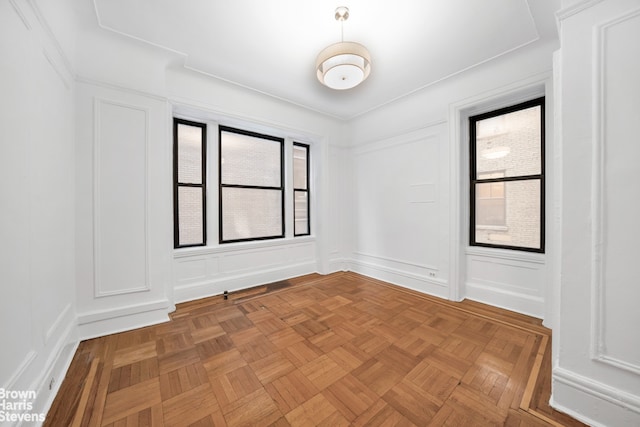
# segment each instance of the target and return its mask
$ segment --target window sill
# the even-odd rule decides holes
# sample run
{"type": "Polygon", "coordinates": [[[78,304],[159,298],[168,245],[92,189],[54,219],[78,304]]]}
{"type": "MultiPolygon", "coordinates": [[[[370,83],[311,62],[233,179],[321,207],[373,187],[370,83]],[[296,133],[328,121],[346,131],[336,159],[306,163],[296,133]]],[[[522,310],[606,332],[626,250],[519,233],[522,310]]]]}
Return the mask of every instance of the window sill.
{"type": "Polygon", "coordinates": [[[482,225],[476,225],[475,229],[480,230],[499,231],[507,231],[510,229],[506,226],[500,226],[482,225]]]}
{"type": "Polygon", "coordinates": [[[213,246],[205,246],[186,248],[174,249],[173,258],[175,259],[194,256],[224,253],[273,247],[288,246],[297,244],[310,243],[316,242],[315,236],[296,237],[268,240],[243,242],[221,244],[213,246]]]}
{"type": "Polygon", "coordinates": [[[465,251],[466,255],[487,257],[504,259],[516,261],[540,264],[546,264],[546,259],[545,254],[523,251],[519,251],[516,249],[489,248],[472,246],[474,247],[467,247],[465,251]]]}

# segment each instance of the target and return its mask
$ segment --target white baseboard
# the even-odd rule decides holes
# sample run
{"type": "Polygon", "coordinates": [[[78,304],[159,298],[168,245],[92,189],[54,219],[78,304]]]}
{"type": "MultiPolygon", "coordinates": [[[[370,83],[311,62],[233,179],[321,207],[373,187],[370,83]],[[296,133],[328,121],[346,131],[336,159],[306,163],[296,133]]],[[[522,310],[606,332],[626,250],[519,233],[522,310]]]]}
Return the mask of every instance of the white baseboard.
{"type": "Polygon", "coordinates": [[[519,293],[485,285],[467,282],[465,285],[465,298],[508,310],[539,318],[544,318],[544,298],[521,293],[519,293]]]}
{"type": "Polygon", "coordinates": [[[285,267],[255,271],[239,275],[232,275],[219,277],[214,280],[209,280],[187,285],[177,286],[174,289],[174,299],[176,303],[189,301],[221,294],[225,291],[235,291],[276,281],[283,280],[299,276],[316,272],[317,268],[316,261],[292,265],[285,267]]]}
{"type": "MultiPolygon", "coordinates": [[[[32,350],[26,355],[25,360],[18,368],[15,373],[5,386],[7,390],[35,392],[35,399],[26,399],[32,405],[31,409],[17,415],[26,416],[45,416],[51,405],[67,372],[79,343],[77,333],[77,321],[73,308],[70,304],[64,309],[45,334],[44,346],[36,350],[32,350]]],[[[5,423],[1,425],[29,426],[42,424],[38,422],[22,422],[18,421],[5,423]]]]}
{"type": "Polygon", "coordinates": [[[329,260],[328,265],[328,271],[322,273],[325,274],[329,274],[337,272],[345,272],[349,271],[349,260],[345,258],[335,258],[329,260]]]}
{"type": "Polygon", "coordinates": [[[449,291],[447,281],[404,271],[390,267],[359,260],[351,259],[349,262],[349,270],[357,273],[413,290],[423,293],[443,298],[448,298],[449,291]]]}
{"type": "Polygon", "coordinates": [[[158,301],[139,304],[108,310],[102,310],[78,314],[78,328],[80,340],[83,340],[144,327],[169,321],[168,315],[171,305],[167,299],[158,301]]]}
{"type": "Polygon", "coordinates": [[[553,392],[550,402],[551,406],[591,426],[597,426],[636,427],[640,425],[640,397],[560,367],[555,367],[552,372],[553,392]]]}

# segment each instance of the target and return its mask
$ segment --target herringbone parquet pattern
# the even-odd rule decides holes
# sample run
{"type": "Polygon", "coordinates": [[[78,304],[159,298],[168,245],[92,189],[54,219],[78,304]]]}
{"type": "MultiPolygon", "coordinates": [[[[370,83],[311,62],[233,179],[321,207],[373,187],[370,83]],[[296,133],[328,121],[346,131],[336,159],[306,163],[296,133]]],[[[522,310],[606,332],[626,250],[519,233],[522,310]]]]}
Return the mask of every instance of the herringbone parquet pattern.
{"type": "Polygon", "coordinates": [[[339,273],[327,276],[312,275],[292,280],[293,286],[262,295],[246,293],[227,301],[216,297],[180,305],[168,323],[82,342],[59,394],[49,414],[46,425],[101,426],[115,427],[134,426],[447,426],[510,425],[514,426],[581,425],[575,421],[544,406],[545,381],[538,381],[538,373],[549,374],[542,359],[548,356],[549,332],[533,319],[474,303],[456,304],[427,297],[351,273],[339,273]]]}

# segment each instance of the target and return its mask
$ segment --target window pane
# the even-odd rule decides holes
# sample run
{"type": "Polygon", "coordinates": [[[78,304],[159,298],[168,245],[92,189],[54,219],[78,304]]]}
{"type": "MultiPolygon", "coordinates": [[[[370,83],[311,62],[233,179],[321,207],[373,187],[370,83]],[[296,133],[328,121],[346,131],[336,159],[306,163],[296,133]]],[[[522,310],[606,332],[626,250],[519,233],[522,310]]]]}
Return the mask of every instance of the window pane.
{"type": "Polygon", "coordinates": [[[293,145],[293,168],[294,184],[294,188],[299,189],[307,189],[307,153],[308,151],[306,147],[293,145]]]}
{"type": "Polygon", "coordinates": [[[294,191],[294,220],[295,224],[294,229],[294,235],[302,235],[309,234],[308,208],[307,191],[294,191]]]}
{"type": "Polygon", "coordinates": [[[283,235],[282,222],[282,192],[277,190],[222,187],[222,241],[267,237],[274,237],[283,235]]]}
{"type": "Polygon", "coordinates": [[[204,244],[203,237],[203,222],[202,189],[197,187],[178,187],[178,194],[179,246],[186,245],[204,244]]]}
{"type": "Polygon", "coordinates": [[[476,184],[476,226],[506,226],[505,216],[506,212],[505,208],[504,187],[505,183],[501,182],[491,183],[476,184]]]}
{"type": "Polygon", "coordinates": [[[537,106],[481,120],[476,122],[476,175],[478,179],[482,178],[482,174],[489,171],[504,170],[505,177],[536,175],[541,173],[541,106],[537,106]]]}
{"type": "Polygon", "coordinates": [[[221,131],[221,170],[222,184],[280,187],[281,183],[281,142],[224,131],[221,131]]]}
{"type": "MultiPolygon", "coordinates": [[[[504,182],[505,198],[495,198],[483,199],[477,196],[480,192],[476,192],[476,229],[475,242],[481,243],[540,249],[541,220],[540,215],[541,209],[540,202],[541,196],[540,179],[531,180],[504,182]],[[505,229],[498,229],[483,226],[501,225],[505,229]],[[502,223],[498,223],[501,219],[503,214],[502,223]]],[[[487,186],[492,184],[477,184],[477,188],[481,186],[487,186]]]]}
{"type": "Polygon", "coordinates": [[[178,124],[178,179],[178,183],[202,184],[202,129],[201,127],[178,124]]]}

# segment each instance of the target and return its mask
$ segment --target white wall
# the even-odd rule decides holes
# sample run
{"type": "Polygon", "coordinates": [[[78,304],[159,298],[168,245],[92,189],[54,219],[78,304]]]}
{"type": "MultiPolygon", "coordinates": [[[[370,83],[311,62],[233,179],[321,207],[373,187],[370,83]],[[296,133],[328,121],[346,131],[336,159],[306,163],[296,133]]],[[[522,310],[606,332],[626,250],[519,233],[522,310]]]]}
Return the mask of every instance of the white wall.
{"type": "Polygon", "coordinates": [[[39,390],[38,408],[47,408],[79,336],[94,336],[166,320],[173,303],[314,271],[324,273],[349,269],[450,299],[467,297],[542,317],[554,330],[553,405],[595,425],[638,425],[640,409],[640,345],[632,330],[640,321],[633,305],[640,297],[630,268],[639,236],[634,157],[638,150],[632,136],[638,111],[638,63],[639,0],[570,1],[562,15],[562,49],[554,58],[555,91],[551,83],[552,55],[558,44],[543,40],[362,115],[346,123],[182,68],[183,57],[97,28],[90,2],[13,0],[0,3],[1,93],[0,193],[3,200],[0,226],[2,267],[0,387],[39,390]],[[312,237],[174,251],[172,247],[171,119],[174,114],[220,123],[272,130],[289,139],[302,139],[312,144],[312,237]],[[547,95],[547,255],[535,255],[467,248],[465,117],[515,100],[547,95]],[[48,392],[51,376],[59,380],[48,392]]]}
{"type": "Polygon", "coordinates": [[[172,305],[167,295],[171,282],[171,235],[172,223],[171,192],[171,143],[168,139],[166,101],[149,96],[80,82],[77,86],[76,113],[77,122],[76,141],[76,267],[78,324],[82,338],[91,337],[165,321],[172,305]]]}
{"type": "MultiPolygon", "coordinates": [[[[468,247],[468,148],[466,125],[468,116],[498,108],[543,95],[547,95],[547,155],[550,160],[553,152],[553,131],[552,52],[558,47],[555,43],[541,41],[525,50],[512,53],[453,77],[354,119],[350,124],[351,157],[353,164],[353,211],[351,227],[355,230],[351,256],[351,267],[356,271],[439,296],[456,300],[469,298],[539,317],[545,317],[545,297],[549,274],[548,257],[544,255],[492,249],[468,247]]],[[[552,172],[547,175],[547,197],[552,207],[552,172]]],[[[547,254],[554,249],[550,243],[547,254]]]]}
{"type": "Polygon", "coordinates": [[[592,425],[640,426],[640,336],[637,331],[640,319],[637,303],[640,299],[637,272],[631,267],[637,263],[640,208],[640,186],[637,180],[637,159],[640,154],[636,127],[640,109],[640,0],[605,1],[598,2],[574,2],[560,14],[562,47],[559,57],[559,82],[561,97],[561,133],[563,184],[561,287],[559,325],[554,332],[560,342],[556,347],[553,375],[553,405],[592,425]]]}
{"type": "MultiPolygon", "coordinates": [[[[174,250],[174,290],[176,302],[194,299],[315,272],[328,273],[342,268],[344,236],[336,232],[343,220],[341,201],[343,194],[341,176],[346,170],[338,166],[341,159],[335,153],[340,152],[342,144],[342,123],[334,119],[301,109],[293,105],[224,83],[213,81],[204,75],[180,69],[168,69],[167,74],[167,91],[171,109],[180,117],[206,122],[209,127],[209,229],[207,247],[174,250]],[[285,138],[285,147],[289,148],[293,141],[309,143],[311,156],[311,237],[293,237],[292,218],[289,214],[286,226],[286,238],[271,241],[249,242],[219,245],[217,237],[217,128],[218,124],[234,126],[285,138]]],[[[286,148],[285,160],[290,159],[286,148]]]]}
{"type": "Polygon", "coordinates": [[[344,217],[341,202],[344,194],[338,153],[344,144],[344,124],[337,120],[258,93],[184,68],[180,56],[92,25],[93,12],[84,4],[79,12],[82,17],[78,47],[78,80],[76,154],[77,180],[77,279],[78,317],[82,338],[164,321],[175,303],[217,294],[314,272],[328,273],[342,268],[346,237],[336,231],[344,217]],[[293,238],[291,223],[285,239],[218,245],[216,192],[217,124],[234,126],[284,137],[288,147],[294,140],[311,144],[312,236],[293,238]],[[208,245],[204,247],[173,250],[172,120],[174,116],[205,122],[209,125],[208,245]]]}
{"type": "Polygon", "coordinates": [[[61,43],[54,36],[36,2],[16,0],[0,2],[0,92],[2,96],[0,119],[0,197],[2,205],[0,212],[0,284],[2,295],[0,299],[0,388],[37,391],[38,396],[30,413],[45,411],[55,394],[77,342],[75,338],[74,214],[74,127],[73,48],[74,21],[69,2],[58,2],[60,15],[55,23],[65,26],[65,34],[72,35],[61,43]],[[54,381],[51,391],[49,385],[53,377],[54,381]]]}
{"type": "Polygon", "coordinates": [[[425,129],[376,142],[358,145],[351,150],[353,166],[354,239],[351,266],[355,271],[400,284],[427,293],[448,298],[447,284],[449,243],[446,231],[448,227],[448,192],[441,189],[448,187],[448,167],[447,130],[444,122],[425,129]]]}

